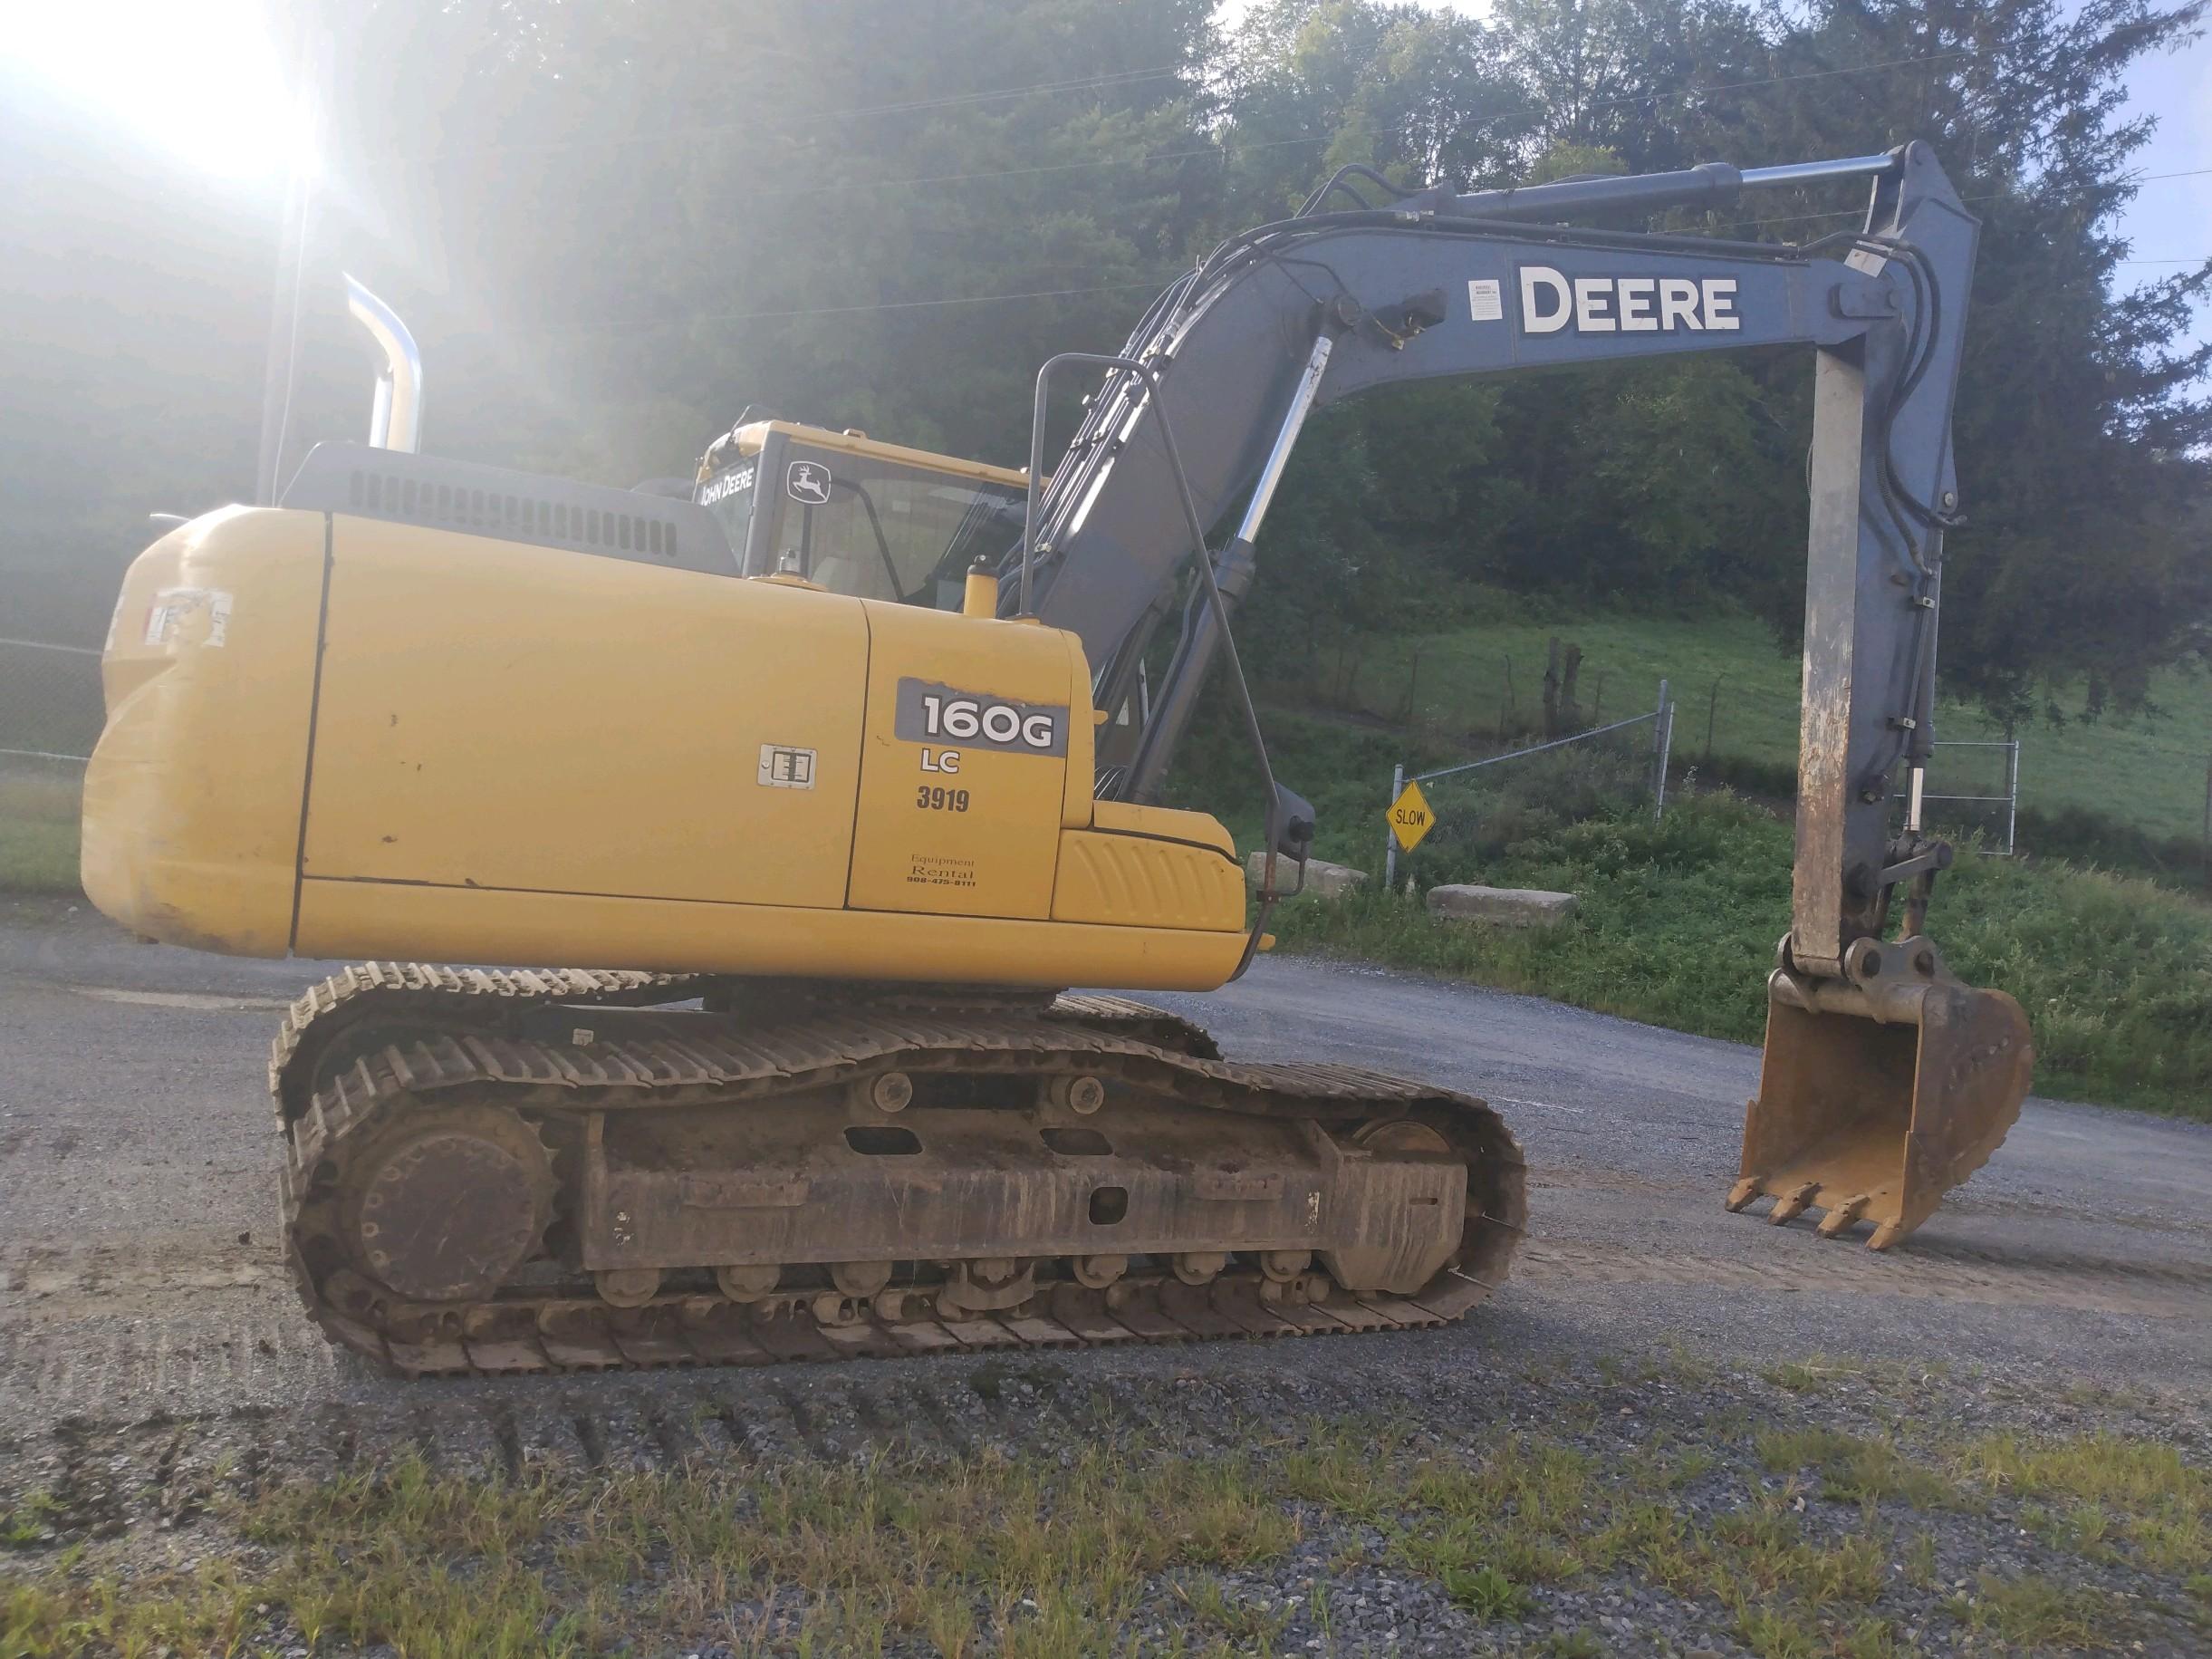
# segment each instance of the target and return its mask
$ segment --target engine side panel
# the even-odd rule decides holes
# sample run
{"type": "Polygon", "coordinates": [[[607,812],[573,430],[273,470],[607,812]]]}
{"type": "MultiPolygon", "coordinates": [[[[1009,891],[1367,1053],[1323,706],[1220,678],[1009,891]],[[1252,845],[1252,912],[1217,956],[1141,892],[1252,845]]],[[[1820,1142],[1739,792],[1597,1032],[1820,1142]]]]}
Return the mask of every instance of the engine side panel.
{"type": "Polygon", "coordinates": [[[80,880],[102,912],[138,933],[198,948],[263,956],[284,955],[289,937],[312,708],[315,634],[323,565],[322,516],[231,507],[171,531],[133,563],[120,595],[102,667],[107,723],[85,773],[80,880]]]}
{"type": "Polygon", "coordinates": [[[823,908],[843,903],[869,639],[858,605],[808,591],[343,516],[337,517],[303,873],[307,880],[390,883],[823,908]]]}
{"type": "Polygon", "coordinates": [[[860,792],[848,902],[855,909],[1045,920],[1051,911],[1072,730],[1091,724],[1088,681],[1065,634],[1039,627],[870,601],[863,603],[871,635],[867,680],[867,741],[860,792]]]}

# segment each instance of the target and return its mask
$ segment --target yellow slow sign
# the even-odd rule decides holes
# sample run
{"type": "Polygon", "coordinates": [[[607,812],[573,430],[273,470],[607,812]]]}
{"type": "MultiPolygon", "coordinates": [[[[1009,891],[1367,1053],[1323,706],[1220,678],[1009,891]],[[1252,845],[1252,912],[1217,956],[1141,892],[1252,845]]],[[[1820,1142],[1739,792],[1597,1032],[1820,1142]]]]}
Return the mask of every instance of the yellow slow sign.
{"type": "Polygon", "coordinates": [[[1417,781],[1409,781],[1389,809],[1388,817],[1391,831],[1402,850],[1410,853],[1434,826],[1435,817],[1417,781]]]}

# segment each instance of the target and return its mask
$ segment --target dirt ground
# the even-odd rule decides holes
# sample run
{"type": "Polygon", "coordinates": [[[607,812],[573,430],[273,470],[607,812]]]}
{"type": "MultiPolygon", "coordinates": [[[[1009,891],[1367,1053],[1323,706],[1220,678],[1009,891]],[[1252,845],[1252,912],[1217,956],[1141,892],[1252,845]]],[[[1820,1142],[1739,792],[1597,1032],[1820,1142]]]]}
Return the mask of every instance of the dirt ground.
{"type": "MultiPolygon", "coordinates": [[[[236,961],[139,943],[60,902],[0,899],[0,1512],[40,1494],[33,1540],[190,1538],[228,1481],[255,1490],[418,1456],[440,1470],[692,1468],[730,1453],[839,1460],[923,1437],[970,1452],[977,1441],[1078,1442],[1081,1409],[1119,1399],[1147,1434],[1225,1446],[1224,1424],[1334,1421],[1381,1410],[1419,1440],[1523,1421],[1592,1411],[1592,1389],[1638,1384],[1778,1422],[1803,1406],[1787,1365],[1886,1377],[1893,1429],[1923,1413],[1971,1434],[2052,1429],[2051,1401],[2104,1402],[2063,1430],[2165,1441],[2202,1469],[2202,1410],[2212,1359],[2212,1128],[2036,1098],[1993,1162],[1912,1239],[1887,1256],[1721,1210],[1756,1052],[1520,998],[1348,966],[1274,959],[1215,996],[1153,998],[1208,1025],[1230,1056],[1326,1060],[1425,1075],[1491,1100],[1516,1128],[1532,1166],[1532,1234],[1504,1291],[1457,1328],[1379,1336],[1056,1353],[1007,1395],[1001,1364],[983,1355],[750,1373],[399,1383],[330,1350],[295,1309],[274,1238],[275,1147],[262,1070],[278,1011],[323,965],[236,961]]],[[[1392,1612],[1387,1637],[1308,1639],[1293,1621],[1259,1644],[1364,1651],[1467,1651],[1466,1597],[1431,1596],[1458,1624],[1392,1612]]],[[[1543,1629],[1598,1632],[1596,1652],[1639,1646],[1629,1614],[1573,1606],[1543,1629]]],[[[1708,1633],[1686,1625],[1651,1650],[1764,1650],[1735,1615],[1708,1633]]],[[[2189,1651],[2195,1627],[2151,1621],[2146,1650],[2189,1651]]],[[[1916,1642],[1972,1630],[1940,1618],[1914,1626],[1916,1642]]],[[[0,1581],[38,1563],[0,1554],[0,1581]]],[[[1621,1414],[1678,1407],[1639,1396],[1621,1414]]]]}

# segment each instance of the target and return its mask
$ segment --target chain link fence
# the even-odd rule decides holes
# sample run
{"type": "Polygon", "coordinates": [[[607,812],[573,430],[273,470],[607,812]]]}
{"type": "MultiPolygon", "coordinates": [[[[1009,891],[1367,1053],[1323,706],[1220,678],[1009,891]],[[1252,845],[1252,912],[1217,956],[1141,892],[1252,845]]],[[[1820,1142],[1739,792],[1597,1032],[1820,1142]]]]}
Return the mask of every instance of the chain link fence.
{"type": "Polygon", "coordinates": [[[84,767],[103,720],[99,650],[52,641],[0,637],[0,889],[55,890],[73,886],[77,864],[77,834],[84,767]]]}
{"type": "Polygon", "coordinates": [[[1928,829],[1954,835],[1980,834],[1983,851],[2010,856],[2015,852],[2018,809],[2020,744],[2019,740],[1938,740],[1934,743],[1928,768],[1917,781],[1907,776],[1895,798],[1904,802],[1909,815],[1913,810],[1912,784],[1919,782],[1920,823],[1928,829]]]}
{"type": "MultiPolygon", "coordinates": [[[[1649,799],[1655,815],[1663,814],[1676,710],[1666,680],[1660,680],[1652,709],[1559,738],[1528,743],[1475,761],[1409,775],[1402,763],[1394,771],[1390,798],[1395,803],[1409,783],[1419,786],[1434,824],[1405,862],[1417,876],[1432,881],[1462,879],[1486,857],[1553,825],[1573,822],[1633,801],[1649,799]]],[[[1385,885],[1395,885],[1401,858],[1396,834],[1385,828],[1385,885]]]]}

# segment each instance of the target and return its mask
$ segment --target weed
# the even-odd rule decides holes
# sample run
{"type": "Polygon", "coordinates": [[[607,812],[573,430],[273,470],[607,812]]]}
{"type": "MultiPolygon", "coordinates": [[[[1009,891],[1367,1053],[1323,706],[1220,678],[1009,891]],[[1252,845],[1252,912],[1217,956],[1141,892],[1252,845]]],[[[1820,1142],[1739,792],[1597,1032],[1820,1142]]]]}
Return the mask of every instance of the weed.
{"type": "Polygon", "coordinates": [[[1475,1568],[1447,1567],[1441,1577],[1443,1587],[1451,1598],[1486,1624],[1517,1618],[1529,1607],[1531,1598],[1528,1592],[1495,1567],[1486,1565],[1475,1568]]]}
{"type": "Polygon", "coordinates": [[[2185,1462],[2176,1449],[2157,1442],[2103,1433],[2031,1443],[2009,1434],[1988,1437],[1967,1445],[1954,1459],[1962,1481],[1972,1485],[2065,1504],[2062,1518],[2045,1524],[2062,1529],[2070,1547],[2086,1552],[2106,1548],[2115,1537],[2125,1540],[2147,1566],[2162,1572],[2189,1573],[2212,1564],[2212,1471],[2185,1462]]]}
{"type": "Polygon", "coordinates": [[[1288,1610],[1232,1598],[1219,1579],[1209,1575],[1178,1587],[1178,1594],[1197,1620],[1223,1633],[1236,1642],[1255,1644],[1265,1649],[1271,1646],[1290,1620],[1288,1610]]]}
{"type": "Polygon", "coordinates": [[[1669,1339],[1666,1377],[1687,1387],[1700,1387],[1712,1384],[1719,1375],[1718,1367],[1710,1357],[1690,1346],[1678,1336],[1669,1339]]]}
{"type": "Polygon", "coordinates": [[[1674,1458],[1671,1467],[1671,1484],[1681,1485],[1694,1481],[1711,1472],[1718,1464],[1718,1455],[1705,1446],[1691,1446],[1685,1449],[1674,1458]]]}
{"type": "Polygon", "coordinates": [[[0,1515],[0,1548],[28,1548],[53,1541],[60,1506],[49,1492],[40,1489],[26,1493],[10,1511],[0,1515]]]}
{"type": "Polygon", "coordinates": [[[2112,1529],[2112,1519],[2100,1504],[2082,1502],[2062,1511],[2034,1504],[2023,1505],[2018,1517],[2021,1525],[2046,1543],[2093,1560],[2109,1559],[2113,1553],[2107,1539],[2112,1529]]]}
{"type": "Polygon", "coordinates": [[[1901,1556],[1900,1562],[1907,1582],[1915,1587],[1926,1591],[1935,1589],[1938,1584],[1936,1539],[1932,1532],[1924,1530],[1917,1533],[1901,1556]]]}
{"type": "Polygon", "coordinates": [[[1764,1380],[1795,1393],[1815,1393],[1825,1389],[1830,1373],[1810,1362],[1784,1362],[1763,1369],[1760,1374],[1764,1380]]]}
{"type": "Polygon", "coordinates": [[[1891,1441],[1865,1439],[1824,1427],[1799,1430],[1762,1432],[1755,1435],[1755,1446],[1765,1468],[1778,1472],[1813,1468],[1822,1475],[1822,1497],[1837,1501],[1875,1501],[1892,1496],[1914,1507],[1959,1506],[1965,1499],[1951,1483],[1903,1454],[1891,1441]]]}
{"type": "Polygon", "coordinates": [[[1888,1619],[1871,1618],[1858,1622],[1842,1640],[1839,1650],[1844,1659],[1899,1659],[1908,1650],[1900,1641],[1894,1624],[1888,1619]]]}
{"type": "Polygon", "coordinates": [[[2034,1649],[2079,1650],[2116,1646],[2128,1625],[2123,1609],[2111,1596],[2086,1587],[2065,1587],[2035,1574],[2007,1579],[1985,1571],[1974,1592],[1952,1597],[1947,1607],[1953,1616],[1974,1631],[1991,1633],[2009,1643],[2034,1649]]]}
{"type": "Polygon", "coordinates": [[[1401,1494],[1387,1473],[1388,1450],[1357,1430],[1311,1428],[1303,1445],[1279,1456],[1274,1476],[1274,1485],[1286,1495],[1317,1504],[1369,1524],[1379,1522],[1400,1502],[1401,1494]]]}
{"type": "Polygon", "coordinates": [[[1818,1633],[1805,1625],[1794,1613],[1773,1606],[1763,1605],[1744,1606],[1736,1614],[1736,1635],[1761,1659],[1816,1659],[1825,1645],[1818,1633]]]}

